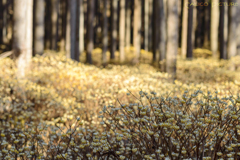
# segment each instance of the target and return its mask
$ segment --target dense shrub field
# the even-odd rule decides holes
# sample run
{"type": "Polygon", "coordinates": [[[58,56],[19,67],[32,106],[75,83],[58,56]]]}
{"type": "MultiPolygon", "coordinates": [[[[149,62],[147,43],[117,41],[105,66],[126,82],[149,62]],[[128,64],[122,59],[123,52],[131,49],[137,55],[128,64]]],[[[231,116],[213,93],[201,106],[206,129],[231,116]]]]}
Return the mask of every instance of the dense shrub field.
{"type": "Polygon", "coordinates": [[[240,68],[240,56],[228,61],[198,58],[193,60],[183,60],[178,57],[177,72],[177,79],[174,84],[169,82],[167,74],[159,72],[149,64],[140,64],[133,66],[110,65],[106,68],[91,66],[69,60],[62,56],[46,55],[33,58],[31,69],[24,80],[18,80],[15,76],[16,67],[13,61],[7,58],[0,61],[0,159],[64,159],[68,160],[73,159],[132,159],[177,159],[240,159],[240,98],[239,94],[240,82],[239,72],[240,68]],[[228,67],[234,63],[236,67],[235,71],[228,71],[228,67]]]}

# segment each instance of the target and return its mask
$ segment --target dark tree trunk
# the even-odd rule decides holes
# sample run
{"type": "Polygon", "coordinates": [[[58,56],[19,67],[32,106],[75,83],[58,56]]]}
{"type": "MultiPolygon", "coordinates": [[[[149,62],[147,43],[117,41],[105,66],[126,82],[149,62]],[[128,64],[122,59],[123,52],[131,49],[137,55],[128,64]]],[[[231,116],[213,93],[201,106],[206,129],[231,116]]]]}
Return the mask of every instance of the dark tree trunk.
{"type": "Polygon", "coordinates": [[[211,9],[211,5],[212,4],[207,2],[209,2],[209,0],[205,0],[205,4],[206,3],[208,3],[208,5],[209,6],[205,6],[204,9],[204,40],[203,47],[209,49],[210,47],[210,42],[209,44],[210,40],[210,17],[211,9]]]}
{"type": "Polygon", "coordinates": [[[34,17],[35,15],[34,21],[35,19],[34,26],[34,51],[33,49],[34,55],[39,54],[37,55],[42,55],[44,51],[44,20],[45,4],[45,0],[36,0],[34,1],[35,5],[35,12],[34,17]]]}
{"type": "MultiPolygon", "coordinates": [[[[187,29],[188,27],[187,34],[187,58],[192,58],[193,56],[193,46],[192,41],[193,43],[192,39],[193,29],[193,6],[189,6],[188,9],[189,7],[188,12],[188,23],[187,27],[188,25],[187,29]]],[[[190,5],[192,2],[192,0],[189,0],[190,5]]]]}
{"type": "Polygon", "coordinates": [[[153,0],[153,54],[152,63],[154,63],[158,61],[159,59],[159,34],[160,36],[159,31],[160,31],[159,24],[160,17],[159,15],[160,13],[159,0],[153,0]]]}
{"type": "Polygon", "coordinates": [[[87,48],[86,63],[92,64],[92,51],[94,48],[94,32],[93,28],[95,27],[93,27],[94,23],[93,25],[94,19],[94,12],[95,0],[90,0],[86,1],[88,2],[88,8],[87,13],[88,11],[87,32],[87,48]]]}
{"type": "Polygon", "coordinates": [[[125,60],[125,0],[120,0],[120,16],[119,31],[119,37],[120,41],[119,46],[120,59],[120,63],[123,63],[125,60]]]}
{"type": "Polygon", "coordinates": [[[116,0],[112,1],[111,2],[111,27],[112,25],[111,30],[111,44],[110,59],[112,59],[112,61],[115,57],[115,53],[117,45],[117,4],[118,4],[116,0]]]}
{"type": "Polygon", "coordinates": [[[104,0],[103,19],[103,28],[102,26],[103,30],[102,28],[103,32],[103,42],[102,57],[102,65],[105,67],[107,64],[107,56],[106,54],[108,46],[108,21],[107,12],[107,8],[108,0],[104,0]]]}
{"type": "MultiPolygon", "coordinates": [[[[219,28],[220,36],[220,59],[227,59],[227,40],[228,34],[227,36],[228,32],[228,6],[221,5],[219,6],[220,8],[220,24],[219,28]]],[[[221,3],[227,2],[227,0],[220,0],[221,3]]]]}
{"type": "Polygon", "coordinates": [[[58,10],[59,0],[51,0],[51,49],[53,50],[57,50],[57,46],[58,36],[57,32],[58,28],[58,10]]]}
{"type": "Polygon", "coordinates": [[[149,0],[144,0],[144,49],[147,53],[148,52],[148,48],[149,46],[148,42],[149,32],[149,8],[150,10],[149,5],[149,0]]]}
{"type": "Polygon", "coordinates": [[[166,72],[166,18],[165,18],[166,16],[164,11],[166,6],[164,4],[163,0],[160,0],[160,33],[159,31],[160,35],[159,49],[160,53],[160,62],[159,60],[160,69],[162,72],[166,72]]]}
{"type": "Polygon", "coordinates": [[[188,28],[188,10],[189,12],[188,8],[189,6],[187,4],[188,0],[184,0],[182,19],[182,31],[181,35],[182,33],[181,38],[181,54],[182,58],[186,58],[187,52],[187,38],[188,30],[187,32],[188,28]]]}
{"type": "Polygon", "coordinates": [[[131,15],[132,9],[131,11],[132,0],[126,0],[126,39],[125,44],[126,42],[126,47],[129,51],[129,49],[131,45],[131,15]]]}

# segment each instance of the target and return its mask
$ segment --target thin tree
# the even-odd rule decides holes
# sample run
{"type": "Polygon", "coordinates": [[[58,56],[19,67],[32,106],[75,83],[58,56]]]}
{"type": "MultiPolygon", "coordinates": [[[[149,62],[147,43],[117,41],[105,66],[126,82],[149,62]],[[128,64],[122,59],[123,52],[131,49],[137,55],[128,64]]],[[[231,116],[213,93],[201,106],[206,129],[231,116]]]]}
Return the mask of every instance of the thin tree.
{"type": "Polygon", "coordinates": [[[51,0],[51,49],[56,50],[57,50],[57,44],[58,36],[57,32],[58,26],[58,10],[59,0],[51,0]]]}
{"type": "Polygon", "coordinates": [[[84,9],[83,0],[79,0],[79,56],[83,53],[84,49],[84,9]]]}
{"type": "MultiPolygon", "coordinates": [[[[193,54],[193,39],[192,41],[193,37],[192,38],[193,30],[193,7],[191,4],[188,8],[188,18],[187,33],[187,58],[192,58],[193,54]]],[[[192,0],[189,0],[190,5],[192,2],[192,0]]]]}
{"type": "Polygon", "coordinates": [[[117,45],[117,7],[118,3],[117,0],[113,0],[112,2],[111,0],[111,43],[110,58],[111,59],[113,60],[115,57],[115,53],[117,45]]]}
{"type": "Polygon", "coordinates": [[[153,0],[153,31],[152,29],[153,33],[153,38],[152,36],[153,40],[152,39],[153,43],[153,55],[152,62],[154,65],[154,63],[159,61],[159,34],[160,30],[159,26],[160,14],[159,16],[160,12],[160,4],[159,0],[153,0]]]}
{"type": "Polygon", "coordinates": [[[204,38],[203,47],[205,48],[209,48],[210,46],[209,47],[210,33],[210,16],[211,12],[210,14],[211,5],[210,4],[212,3],[209,3],[209,0],[205,0],[204,4],[205,3],[209,5],[207,6],[205,6],[204,9],[204,38]]]}
{"type": "MultiPolygon", "coordinates": [[[[236,31],[237,25],[236,21],[237,15],[237,10],[236,6],[230,6],[229,11],[229,24],[228,41],[228,50],[227,48],[228,59],[237,55],[237,50],[236,35],[236,31]]],[[[232,64],[230,67],[230,70],[235,70],[235,67],[233,63],[232,64]]],[[[228,2],[236,4],[236,0],[231,0],[228,2]]]]}
{"type": "MultiPolygon", "coordinates": [[[[218,6],[220,7],[220,21],[219,25],[220,24],[219,28],[220,36],[219,34],[220,38],[219,36],[220,42],[220,59],[227,59],[227,46],[228,30],[228,6],[222,5],[218,6]]],[[[221,4],[223,4],[227,2],[227,0],[220,0],[221,4]]]]}
{"type": "Polygon", "coordinates": [[[166,6],[165,5],[163,0],[160,0],[160,39],[159,43],[160,59],[159,66],[160,64],[160,69],[162,72],[166,72],[166,18],[165,11],[164,11],[166,6]]]}
{"type": "Polygon", "coordinates": [[[32,23],[33,17],[33,0],[14,0],[14,7],[13,18],[14,22],[13,31],[13,45],[14,57],[16,58],[18,71],[17,74],[18,78],[22,78],[26,75],[26,70],[29,68],[30,62],[32,55],[32,27],[33,21],[32,23]]]}
{"type": "Polygon", "coordinates": [[[45,0],[35,0],[35,18],[34,37],[34,55],[39,54],[37,55],[42,55],[44,51],[44,15],[45,9],[44,4],[45,6],[45,0]]]}
{"type": "Polygon", "coordinates": [[[6,44],[8,43],[7,30],[7,10],[6,3],[7,5],[7,0],[2,0],[2,10],[1,8],[2,12],[2,27],[1,25],[2,29],[2,43],[6,44]]]}
{"type": "Polygon", "coordinates": [[[120,63],[123,63],[125,60],[125,0],[120,0],[120,16],[119,31],[119,36],[120,42],[119,46],[120,56],[120,63]]]}
{"type": "Polygon", "coordinates": [[[67,21],[66,36],[66,54],[67,58],[70,58],[79,61],[79,56],[75,53],[77,53],[75,49],[76,49],[76,31],[76,12],[77,0],[72,0],[68,1],[67,21]]]}
{"type": "Polygon", "coordinates": [[[149,14],[149,8],[150,10],[149,5],[149,0],[144,0],[144,49],[147,53],[148,51],[149,44],[148,42],[149,38],[148,40],[149,36],[149,17],[150,19],[149,14]]]}
{"type": "Polygon", "coordinates": [[[149,51],[152,51],[153,46],[152,41],[153,40],[152,36],[153,30],[152,32],[153,26],[153,0],[149,0],[149,24],[148,22],[149,28],[148,26],[149,30],[148,39],[149,44],[148,42],[148,47],[149,51]]]}
{"type": "Polygon", "coordinates": [[[88,0],[87,3],[88,1],[87,10],[88,14],[87,29],[87,42],[86,63],[92,64],[92,51],[94,47],[94,32],[93,27],[94,23],[93,25],[94,19],[94,12],[95,0],[88,0]]]}
{"type": "Polygon", "coordinates": [[[126,3],[126,26],[125,24],[126,28],[126,37],[125,35],[126,39],[125,44],[127,49],[129,49],[131,44],[131,11],[132,13],[131,6],[132,0],[127,0],[126,3]]]}
{"type": "MultiPolygon", "coordinates": [[[[236,41],[237,45],[237,55],[239,55],[240,57],[240,16],[237,16],[237,20],[236,18],[237,22],[237,29],[236,33],[237,37],[237,43],[236,41]]],[[[237,7],[237,11],[238,11],[237,15],[240,15],[240,0],[237,0],[237,2],[238,6],[234,6],[237,7]]]]}
{"type": "Polygon", "coordinates": [[[168,15],[167,20],[167,46],[166,65],[167,69],[166,67],[167,72],[171,77],[172,81],[176,79],[176,64],[178,48],[178,0],[170,0],[168,1],[167,2],[168,6],[167,11],[168,15]]]}
{"type": "Polygon", "coordinates": [[[103,42],[102,57],[102,63],[103,67],[106,67],[107,63],[107,56],[106,54],[108,46],[108,21],[107,12],[107,8],[108,0],[104,0],[103,13],[103,28],[102,26],[103,30],[102,28],[103,32],[103,42]]]}
{"type": "Polygon", "coordinates": [[[219,7],[218,3],[219,5],[219,0],[212,0],[211,17],[211,25],[210,29],[211,27],[210,35],[211,33],[210,38],[210,44],[213,57],[215,57],[215,59],[218,55],[217,56],[218,46],[218,35],[219,19],[219,7]]]}
{"type": "Polygon", "coordinates": [[[141,31],[140,32],[141,27],[141,0],[134,0],[134,19],[133,38],[133,42],[135,53],[135,57],[133,63],[136,64],[139,62],[140,54],[141,45],[140,47],[141,31]]]}
{"type": "Polygon", "coordinates": [[[187,4],[188,0],[184,0],[183,7],[182,22],[182,28],[181,43],[181,54],[182,58],[186,58],[187,52],[187,35],[188,31],[187,33],[188,25],[188,6],[187,4]]]}

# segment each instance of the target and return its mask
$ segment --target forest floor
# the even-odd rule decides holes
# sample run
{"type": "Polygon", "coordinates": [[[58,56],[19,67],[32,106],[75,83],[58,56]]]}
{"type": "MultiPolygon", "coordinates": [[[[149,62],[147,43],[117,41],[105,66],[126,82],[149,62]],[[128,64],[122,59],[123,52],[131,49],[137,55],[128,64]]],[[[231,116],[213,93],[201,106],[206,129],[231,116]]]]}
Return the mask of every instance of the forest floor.
{"type": "MultiPolygon", "coordinates": [[[[208,50],[194,50],[194,56],[198,57],[191,60],[184,60],[178,57],[177,62],[177,79],[174,83],[170,83],[167,74],[159,72],[156,68],[151,65],[151,53],[142,51],[141,62],[135,66],[128,62],[124,65],[117,65],[109,64],[107,68],[100,67],[101,53],[101,49],[95,49],[92,56],[95,65],[86,65],[82,63],[78,63],[65,58],[62,53],[55,53],[47,50],[43,57],[36,56],[32,60],[31,70],[28,73],[25,80],[20,81],[16,79],[15,74],[16,69],[13,61],[7,58],[0,60],[0,83],[1,87],[0,94],[0,105],[5,112],[0,115],[0,119],[8,121],[15,118],[21,125],[24,129],[24,123],[33,121],[39,123],[40,120],[44,120],[47,124],[63,126],[71,123],[79,117],[81,117],[82,125],[88,128],[90,125],[99,126],[101,121],[98,117],[104,106],[122,106],[122,104],[138,103],[139,91],[148,92],[146,93],[154,92],[163,97],[174,97],[179,100],[182,99],[182,95],[186,93],[190,95],[196,91],[201,90],[203,94],[198,98],[200,99],[207,95],[217,93],[219,98],[232,96],[237,100],[240,89],[240,79],[239,75],[240,69],[240,57],[236,57],[229,61],[219,60],[208,58],[210,54],[208,50]],[[228,68],[233,62],[236,67],[236,71],[229,71],[228,68]]],[[[127,61],[131,61],[133,57],[132,50],[127,53],[127,61]]],[[[84,61],[84,56],[83,54],[80,61],[84,61]]],[[[120,56],[116,53],[116,60],[120,56]]],[[[147,99],[142,102],[148,103],[147,99]]],[[[6,127],[1,124],[0,128],[6,127]]],[[[193,105],[193,109],[197,110],[193,105]]]]}

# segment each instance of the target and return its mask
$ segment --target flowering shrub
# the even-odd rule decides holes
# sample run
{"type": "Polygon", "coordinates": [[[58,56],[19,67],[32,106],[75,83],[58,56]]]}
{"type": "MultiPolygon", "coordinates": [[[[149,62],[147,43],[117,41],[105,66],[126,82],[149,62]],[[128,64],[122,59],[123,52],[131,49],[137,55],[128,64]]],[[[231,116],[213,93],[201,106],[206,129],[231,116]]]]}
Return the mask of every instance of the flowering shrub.
{"type": "MultiPolygon", "coordinates": [[[[146,64],[141,64],[137,67],[114,66],[104,69],[77,63],[60,56],[33,57],[31,69],[28,73],[26,80],[18,81],[15,76],[16,67],[11,59],[4,59],[0,61],[0,89],[0,159],[78,159],[184,159],[240,159],[240,114],[239,81],[236,71],[228,72],[226,63],[209,60],[198,60],[188,61],[178,60],[178,79],[175,84],[169,83],[167,74],[158,72],[152,67],[146,64]]],[[[236,59],[235,64],[240,63],[236,59]]]]}

